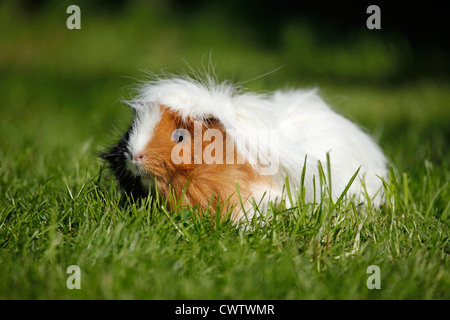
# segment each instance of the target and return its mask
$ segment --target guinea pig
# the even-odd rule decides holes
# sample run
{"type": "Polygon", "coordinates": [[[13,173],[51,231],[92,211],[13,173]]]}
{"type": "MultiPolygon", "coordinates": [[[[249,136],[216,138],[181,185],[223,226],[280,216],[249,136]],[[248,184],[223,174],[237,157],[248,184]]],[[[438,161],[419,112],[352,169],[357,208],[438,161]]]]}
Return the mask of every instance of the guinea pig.
{"type": "Polygon", "coordinates": [[[134,118],[129,128],[119,141],[106,152],[101,155],[109,164],[123,190],[135,198],[146,196],[153,187],[173,207],[176,203],[204,208],[216,208],[219,204],[232,212],[231,218],[235,221],[266,213],[269,203],[285,200],[288,207],[295,205],[286,200],[285,184],[288,180],[291,192],[303,186],[305,202],[321,201],[320,180],[325,177],[334,200],[339,198],[357,171],[357,177],[348,189],[346,195],[356,197],[357,201],[365,202],[369,197],[375,207],[383,202],[382,179],[387,179],[387,161],[379,146],[355,124],[332,110],[319,96],[316,89],[304,90],[279,90],[272,93],[258,94],[249,92],[229,82],[219,82],[209,75],[203,78],[172,76],[145,82],[134,99],[125,102],[133,109],[134,118]],[[320,174],[319,161],[325,174],[320,174]]]}

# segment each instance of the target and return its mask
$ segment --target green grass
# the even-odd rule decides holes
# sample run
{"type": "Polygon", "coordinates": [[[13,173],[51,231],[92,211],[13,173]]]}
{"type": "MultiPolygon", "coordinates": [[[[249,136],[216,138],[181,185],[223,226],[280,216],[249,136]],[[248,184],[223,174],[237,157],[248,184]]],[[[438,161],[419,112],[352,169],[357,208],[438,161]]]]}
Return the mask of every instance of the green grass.
{"type": "Polygon", "coordinates": [[[313,33],[307,25],[289,23],[283,30],[283,44],[277,49],[266,49],[251,41],[247,32],[235,36],[223,18],[206,31],[203,26],[214,19],[205,12],[180,20],[165,6],[127,8],[122,15],[94,14],[82,6],[82,31],[68,31],[65,27],[65,6],[50,7],[36,15],[26,16],[7,1],[0,6],[0,28],[5,31],[0,42],[0,258],[0,299],[433,299],[450,299],[449,242],[450,190],[449,186],[450,84],[446,81],[429,79],[383,84],[395,72],[400,59],[382,40],[362,38],[347,49],[331,47],[328,54],[313,54],[321,49],[312,39],[313,33]],[[144,75],[139,69],[177,71],[183,64],[183,57],[196,68],[211,48],[223,77],[244,81],[284,65],[278,72],[245,84],[253,90],[268,90],[287,85],[319,86],[324,97],[339,111],[366,127],[379,141],[392,163],[391,180],[385,185],[389,201],[380,209],[360,208],[349,200],[333,204],[326,198],[318,204],[302,203],[300,195],[290,195],[301,200],[295,209],[273,208],[267,214],[277,217],[266,224],[253,222],[250,228],[238,228],[229,222],[197,217],[185,209],[167,212],[161,204],[164,200],[123,203],[116,185],[94,154],[115,140],[130,118],[127,108],[116,101],[130,94],[127,88],[144,75]],[[81,290],[68,290],[66,268],[77,264],[81,270],[81,290]],[[381,271],[381,290],[369,290],[366,285],[369,265],[378,265],[381,271]],[[357,79],[365,74],[370,81],[336,81],[332,79],[357,79]],[[375,59],[383,62],[380,68],[369,63],[375,59]]]}

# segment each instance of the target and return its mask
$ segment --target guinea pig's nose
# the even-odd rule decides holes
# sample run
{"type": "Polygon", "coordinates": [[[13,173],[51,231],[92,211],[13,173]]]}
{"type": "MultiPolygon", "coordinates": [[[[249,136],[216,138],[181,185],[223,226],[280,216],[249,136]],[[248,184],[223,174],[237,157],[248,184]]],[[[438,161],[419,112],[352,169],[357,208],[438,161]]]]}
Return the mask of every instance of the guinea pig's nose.
{"type": "Polygon", "coordinates": [[[141,152],[142,153],[138,153],[135,157],[135,161],[142,161],[145,156],[145,153],[141,152]]]}

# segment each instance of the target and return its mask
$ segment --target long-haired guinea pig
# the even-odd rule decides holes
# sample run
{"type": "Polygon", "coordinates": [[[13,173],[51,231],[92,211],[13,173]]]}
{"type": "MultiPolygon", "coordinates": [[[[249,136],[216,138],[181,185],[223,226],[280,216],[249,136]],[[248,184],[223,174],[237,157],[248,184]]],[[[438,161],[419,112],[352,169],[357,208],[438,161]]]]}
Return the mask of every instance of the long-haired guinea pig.
{"type": "Polygon", "coordinates": [[[382,202],[382,179],[387,177],[386,158],[375,142],[355,124],[333,111],[318,95],[315,90],[276,91],[271,94],[259,94],[251,93],[228,82],[219,83],[210,77],[202,79],[186,77],[157,78],[144,84],[135,99],[126,102],[134,111],[134,118],[128,130],[117,143],[101,156],[106,159],[124,191],[135,198],[147,195],[152,187],[172,205],[176,203],[205,209],[209,207],[213,212],[218,205],[231,209],[233,221],[238,221],[266,211],[269,202],[286,201],[286,206],[293,206],[287,199],[285,186],[288,178],[291,194],[303,184],[305,201],[321,201],[320,179],[331,180],[331,195],[336,201],[356,172],[359,173],[345,194],[363,202],[370,198],[375,207],[382,202]]]}

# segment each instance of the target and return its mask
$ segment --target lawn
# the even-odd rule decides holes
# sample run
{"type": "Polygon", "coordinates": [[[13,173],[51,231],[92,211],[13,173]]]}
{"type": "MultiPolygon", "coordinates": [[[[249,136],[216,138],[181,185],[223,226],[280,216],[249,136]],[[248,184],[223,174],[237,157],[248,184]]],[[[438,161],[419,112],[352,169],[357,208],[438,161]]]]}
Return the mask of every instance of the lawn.
{"type": "Polygon", "coordinates": [[[82,30],[67,30],[64,1],[30,10],[8,1],[0,3],[0,30],[6,30],[0,36],[0,299],[450,299],[449,243],[450,193],[449,181],[450,85],[448,78],[426,76],[404,77],[406,45],[401,36],[375,37],[364,31],[356,32],[349,41],[328,46],[314,38],[317,34],[309,23],[293,20],[282,26],[277,47],[265,47],[252,31],[230,21],[213,9],[190,12],[184,16],[163,2],[125,6],[115,13],[81,2],[82,30]],[[221,78],[242,82],[251,90],[264,91],[288,86],[319,87],[321,95],[338,111],[365,127],[379,142],[391,162],[390,180],[385,186],[388,201],[378,210],[347,201],[334,204],[326,196],[322,203],[304,203],[298,194],[292,194],[299,202],[293,210],[286,210],[281,206],[271,208],[268,214],[276,218],[265,224],[252,222],[250,228],[238,228],[230,222],[197,217],[187,209],[166,210],[163,199],[147,199],[137,202],[125,199],[97,154],[115,141],[132,119],[128,108],[120,103],[121,98],[133,96],[133,85],[146,78],[146,72],[174,72],[191,67],[197,70],[211,57],[221,78]],[[81,272],[81,290],[67,288],[69,265],[78,265],[81,272]],[[379,266],[381,289],[369,289],[367,268],[372,265],[379,266]]]}

